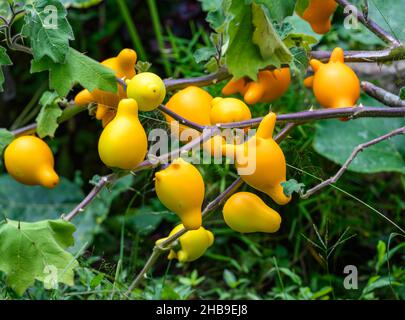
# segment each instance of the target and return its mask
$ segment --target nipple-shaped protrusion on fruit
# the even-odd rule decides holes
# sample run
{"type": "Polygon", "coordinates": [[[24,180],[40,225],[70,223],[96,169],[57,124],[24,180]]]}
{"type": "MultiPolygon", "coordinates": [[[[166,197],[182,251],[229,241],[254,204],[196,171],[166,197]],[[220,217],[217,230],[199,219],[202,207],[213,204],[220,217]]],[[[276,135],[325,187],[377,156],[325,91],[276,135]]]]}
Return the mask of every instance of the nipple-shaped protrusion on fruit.
{"type": "Polygon", "coordinates": [[[191,164],[181,158],[177,158],[165,169],[160,171],[155,174],[155,187],[158,198],[167,208],[178,215],[186,229],[195,230],[201,226],[202,220],[202,215],[201,208],[204,198],[205,188],[203,179],[199,171],[191,164]]]}
{"type": "Polygon", "coordinates": [[[104,164],[110,167],[118,168],[126,170],[134,169],[145,157],[147,150],[147,136],[138,118],[138,107],[136,101],[132,99],[123,99],[119,104],[115,118],[105,127],[100,137],[98,147],[100,157],[104,164]]]}
{"type": "Polygon", "coordinates": [[[292,198],[285,195],[281,183],[286,182],[286,162],[283,152],[277,143],[273,140],[272,136],[276,120],[276,115],[271,112],[263,118],[255,135],[243,144],[237,145],[227,144],[223,145],[222,149],[223,155],[230,156],[235,155],[235,165],[241,178],[248,184],[254,188],[267,194],[277,203],[281,205],[287,204],[292,198]]]}
{"type": "Polygon", "coordinates": [[[298,16],[299,15],[310,24],[313,31],[319,34],[325,34],[330,30],[331,26],[331,17],[337,8],[337,4],[335,0],[310,0],[308,6],[302,13],[298,12],[298,16]]]}
{"type": "Polygon", "coordinates": [[[46,187],[49,188],[53,188],[59,184],[59,177],[56,173],[53,168],[49,167],[42,167],[38,172],[38,177],[41,185],[46,187]]]}
{"type": "Polygon", "coordinates": [[[132,78],[136,74],[135,70],[135,66],[137,61],[137,55],[135,51],[131,49],[123,49],[119,54],[117,57],[117,61],[119,65],[119,71],[117,74],[118,77],[132,78]]]}
{"type": "Polygon", "coordinates": [[[307,87],[312,88],[317,101],[325,108],[335,108],[350,107],[355,106],[360,95],[360,82],[354,71],[344,63],[344,51],[340,48],[335,48],[332,53],[328,63],[323,63],[315,59],[310,60],[310,65],[314,71],[314,75],[304,80],[304,85],[307,87]]]}
{"type": "Polygon", "coordinates": [[[163,101],[165,97],[166,93],[166,89],[165,85],[163,81],[160,77],[153,73],[149,72],[145,72],[135,75],[131,80],[127,80],[127,93],[128,97],[133,99],[137,101],[138,105],[140,111],[151,111],[157,108],[163,101]]]}
{"type": "MultiPolygon", "coordinates": [[[[176,249],[171,249],[168,256],[168,260],[174,259],[178,259],[179,262],[190,262],[196,260],[202,256],[206,251],[214,242],[214,236],[212,232],[207,230],[202,226],[196,230],[190,230],[185,233],[179,237],[178,241],[180,246],[180,250],[176,251],[176,249]]],[[[168,238],[172,236],[183,229],[185,227],[181,224],[175,227],[169,234],[168,238]]],[[[167,238],[162,238],[155,243],[158,245],[162,244],[167,238]]]]}
{"type": "Polygon", "coordinates": [[[238,232],[245,233],[260,232],[273,233],[279,230],[281,222],[281,217],[277,212],[265,204],[263,200],[255,194],[248,192],[240,192],[231,196],[226,202],[223,208],[223,216],[226,223],[230,228],[238,232]]]}
{"type": "Polygon", "coordinates": [[[21,183],[28,185],[41,185],[48,188],[54,188],[59,182],[59,178],[54,169],[54,158],[51,150],[44,141],[34,136],[23,136],[17,138],[10,143],[5,150],[4,157],[6,170],[13,178],[21,183]]]}
{"type": "Polygon", "coordinates": [[[251,119],[251,114],[250,110],[246,104],[242,101],[238,99],[234,98],[227,98],[215,97],[212,102],[212,108],[210,114],[211,124],[228,123],[242,121],[251,119]]]}

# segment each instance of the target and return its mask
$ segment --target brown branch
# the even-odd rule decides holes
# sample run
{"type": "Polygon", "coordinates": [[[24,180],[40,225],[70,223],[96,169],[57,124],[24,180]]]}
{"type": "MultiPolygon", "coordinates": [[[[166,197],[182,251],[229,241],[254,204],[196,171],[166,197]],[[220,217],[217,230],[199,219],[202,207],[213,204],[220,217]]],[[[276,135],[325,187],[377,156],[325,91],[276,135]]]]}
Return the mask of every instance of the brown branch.
{"type": "Polygon", "coordinates": [[[191,121],[181,116],[175,112],[171,110],[165,106],[163,105],[161,105],[157,108],[161,111],[179,122],[180,124],[185,125],[190,128],[194,129],[200,132],[201,132],[204,130],[205,126],[200,125],[197,123],[191,121]]]}
{"type": "MultiPolygon", "coordinates": [[[[379,50],[369,51],[344,51],[344,58],[345,62],[371,63],[380,63],[397,61],[405,59],[405,48],[402,46],[397,47],[379,50]]],[[[310,57],[316,59],[323,61],[328,61],[331,55],[331,51],[310,51],[310,57]]]]}
{"type": "MultiPolygon", "coordinates": [[[[405,112],[404,108],[373,107],[352,107],[350,108],[320,109],[316,110],[305,111],[287,114],[278,114],[276,121],[279,122],[288,122],[301,123],[324,119],[345,118],[353,119],[367,117],[405,117],[405,112]]],[[[263,117],[259,117],[248,120],[230,123],[218,124],[217,127],[222,129],[237,128],[244,128],[257,125],[262,121],[263,117]]]]}
{"type": "Polygon", "coordinates": [[[228,71],[226,67],[221,67],[218,71],[204,76],[191,78],[181,79],[165,79],[164,82],[168,91],[179,90],[177,89],[182,89],[188,86],[196,86],[201,87],[210,85],[228,79],[232,77],[228,71]]]}
{"type": "Polygon", "coordinates": [[[365,93],[388,106],[393,107],[400,107],[404,108],[405,106],[405,100],[401,100],[400,97],[375,85],[369,82],[365,81],[364,81],[362,82],[361,83],[361,87],[365,93]]]}
{"type": "MultiPolygon", "coordinates": [[[[399,46],[400,42],[394,37],[383,29],[376,23],[372,20],[367,17],[367,18],[362,14],[360,10],[357,9],[357,19],[366,27],[378,37],[386,43],[393,46],[399,46]]],[[[344,8],[348,6],[355,6],[346,0],[335,0],[338,4],[344,8]]]]}
{"type": "Polygon", "coordinates": [[[111,174],[106,176],[102,176],[99,181],[85,198],[71,211],[66,215],[62,215],[61,217],[63,220],[70,221],[86,208],[96,197],[102,190],[106,186],[110,183],[114,181],[118,178],[117,174],[111,174]]]}
{"type": "Polygon", "coordinates": [[[405,134],[405,126],[395,130],[391,132],[374,139],[368,142],[358,145],[353,151],[349,157],[340,169],[335,175],[319,184],[305,192],[301,194],[301,198],[305,199],[317,192],[321,189],[334,183],[342,176],[359,153],[365,149],[388,139],[394,136],[398,135],[405,134]]]}

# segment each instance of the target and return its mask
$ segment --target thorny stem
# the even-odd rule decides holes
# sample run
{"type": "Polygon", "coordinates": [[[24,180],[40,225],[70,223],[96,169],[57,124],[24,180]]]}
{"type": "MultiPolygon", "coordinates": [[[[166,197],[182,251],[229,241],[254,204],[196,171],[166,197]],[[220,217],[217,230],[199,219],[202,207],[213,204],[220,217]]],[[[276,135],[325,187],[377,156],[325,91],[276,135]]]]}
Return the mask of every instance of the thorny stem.
{"type": "Polygon", "coordinates": [[[114,173],[109,175],[101,177],[99,181],[96,185],[82,201],[70,212],[66,215],[62,215],[62,219],[67,221],[71,221],[77,215],[82,211],[83,211],[85,207],[91,203],[94,199],[108,183],[110,183],[114,181],[118,178],[117,174],[114,173]]]}
{"type": "Polygon", "coordinates": [[[377,86],[369,82],[365,81],[364,81],[362,82],[361,83],[361,87],[365,93],[388,106],[393,107],[400,107],[404,108],[405,106],[405,100],[401,100],[400,97],[377,86]]]}
{"type": "MultiPolygon", "coordinates": [[[[172,244],[180,237],[188,231],[183,228],[173,235],[169,237],[164,241],[158,245],[154,247],[151,255],[142,269],[131,284],[126,292],[125,296],[128,297],[133,290],[139,285],[144,278],[146,274],[153,266],[163,252],[169,249],[172,244]]],[[[239,176],[225,191],[221,193],[213,200],[206,205],[202,211],[202,215],[203,219],[207,217],[210,213],[216,209],[243,185],[243,181],[239,176]]],[[[294,124],[288,124],[273,138],[277,142],[281,142],[296,125],[294,124]]]]}
{"type": "Polygon", "coordinates": [[[341,177],[348,168],[357,155],[365,149],[397,135],[405,134],[405,127],[402,127],[372,140],[368,142],[358,145],[353,151],[349,157],[344,164],[335,175],[312,188],[305,192],[301,194],[301,198],[305,199],[317,192],[321,189],[334,183],[341,177]]]}
{"type": "Polygon", "coordinates": [[[200,132],[201,132],[204,130],[205,126],[199,124],[191,121],[181,116],[175,112],[163,105],[161,105],[157,108],[161,111],[179,122],[180,125],[185,125],[190,128],[194,129],[200,132]]]}
{"type": "MultiPolygon", "coordinates": [[[[400,42],[389,33],[384,30],[376,23],[372,20],[367,17],[367,18],[362,14],[360,10],[357,10],[357,19],[372,32],[382,40],[386,43],[393,46],[399,46],[400,42]]],[[[338,4],[344,8],[348,6],[354,6],[346,0],[335,0],[338,4]]]]}

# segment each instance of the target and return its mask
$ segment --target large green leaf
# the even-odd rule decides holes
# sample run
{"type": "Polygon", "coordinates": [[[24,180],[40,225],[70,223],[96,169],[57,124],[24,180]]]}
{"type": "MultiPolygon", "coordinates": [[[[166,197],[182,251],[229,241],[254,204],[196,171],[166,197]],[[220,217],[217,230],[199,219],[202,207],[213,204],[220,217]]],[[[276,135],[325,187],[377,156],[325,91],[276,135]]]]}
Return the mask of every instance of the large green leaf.
{"type": "Polygon", "coordinates": [[[0,92],[4,91],[3,90],[3,84],[5,79],[4,76],[2,69],[2,66],[11,65],[12,65],[12,62],[8,55],[6,50],[4,47],[0,46],[0,92]]]}
{"type": "MultiPolygon", "coordinates": [[[[25,221],[36,221],[48,219],[58,219],[62,214],[66,214],[76,206],[83,199],[85,195],[77,185],[63,178],[58,186],[51,190],[38,186],[25,186],[15,181],[6,174],[0,177],[0,213],[10,219],[25,221]]],[[[78,227],[75,236],[76,242],[73,251],[77,251],[86,243],[90,243],[94,235],[101,230],[100,224],[103,222],[108,214],[112,201],[121,193],[128,190],[132,182],[132,177],[128,176],[121,179],[109,190],[105,189],[100,194],[86,209],[72,221],[78,227]]]]}
{"type": "Polygon", "coordinates": [[[39,60],[45,57],[49,57],[53,62],[60,63],[64,63],[69,51],[69,41],[74,39],[73,31],[66,17],[67,16],[67,12],[63,5],[57,0],[38,0],[24,6],[25,13],[24,18],[26,23],[22,30],[23,35],[29,37],[31,46],[33,50],[34,59],[39,60]]]}
{"type": "Polygon", "coordinates": [[[58,119],[61,115],[62,111],[58,103],[60,100],[56,92],[52,92],[46,91],[42,96],[39,102],[42,107],[36,119],[37,127],[36,131],[39,137],[43,138],[47,136],[54,137],[55,132],[58,127],[58,119]]]}
{"type": "Polygon", "coordinates": [[[106,67],[94,60],[71,48],[70,49],[65,63],[55,63],[46,57],[38,61],[32,60],[31,73],[40,72],[49,70],[50,74],[50,88],[56,91],[60,97],[65,97],[75,84],[79,83],[82,86],[90,91],[97,89],[110,92],[117,92],[117,84],[114,71],[106,67]]]}
{"type": "MultiPolygon", "coordinates": [[[[379,119],[365,118],[344,122],[337,120],[328,120],[318,122],[316,126],[316,133],[314,143],[314,147],[317,152],[329,159],[341,165],[344,163],[357,145],[364,143],[405,125],[405,119],[385,118],[379,119]]],[[[366,149],[356,157],[350,166],[348,170],[365,173],[388,172],[398,172],[405,173],[405,136],[401,135],[390,139],[373,146],[366,149]]]]}
{"type": "Polygon", "coordinates": [[[0,223],[0,270],[6,274],[7,278],[7,283],[17,294],[22,295],[28,287],[38,280],[44,283],[45,288],[55,288],[56,283],[64,283],[68,285],[73,285],[74,275],[74,270],[78,265],[72,254],[64,250],[74,244],[74,240],[72,235],[75,230],[74,224],[61,220],[48,220],[32,223],[7,220],[0,223]]]}
{"type": "Polygon", "coordinates": [[[233,1],[229,9],[228,16],[227,37],[229,40],[228,48],[226,52],[226,63],[232,75],[236,78],[247,76],[253,79],[257,79],[257,74],[259,70],[268,66],[272,66],[279,67],[283,64],[288,64],[292,61],[292,56],[287,47],[285,46],[276,32],[268,16],[267,10],[263,5],[251,4],[247,4],[242,0],[233,1]]]}

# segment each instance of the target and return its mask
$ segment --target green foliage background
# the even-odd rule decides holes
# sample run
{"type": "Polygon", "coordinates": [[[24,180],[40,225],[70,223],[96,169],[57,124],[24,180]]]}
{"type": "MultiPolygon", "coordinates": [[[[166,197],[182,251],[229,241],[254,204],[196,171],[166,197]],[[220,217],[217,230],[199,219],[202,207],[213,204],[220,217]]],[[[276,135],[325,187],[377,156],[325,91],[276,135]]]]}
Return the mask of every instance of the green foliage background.
{"type": "MultiPolygon", "coordinates": [[[[141,288],[134,292],[133,299],[156,299],[401,299],[405,297],[403,258],[404,243],[396,228],[380,215],[385,215],[399,224],[403,223],[405,182],[404,169],[405,142],[403,138],[394,138],[363,153],[337,184],[306,200],[294,199],[291,204],[281,208],[262,195],[265,201],[283,216],[281,231],[273,235],[259,234],[244,235],[233,232],[224,223],[219,209],[204,225],[215,233],[216,242],[203,257],[195,262],[183,265],[161,258],[141,288]],[[359,273],[359,289],[347,291],[343,286],[345,265],[356,265],[359,273]]],[[[15,129],[36,120],[45,122],[40,105],[53,111],[45,113],[47,117],[58,117],[60,110],[52,104],[39,101],[47,90],[53,89],[70,100],[80,88],[71,89],[73,82],[61,85],[64,76],[68,73],[83,85],[100,86],[107,90],[115,90],[104,78],[84,77],[94,67],[89,60],[87,70],[67,70],[53,63],[60,58],[77,59],[80,52],[98,61],[117,54],[123,48],[138,48],[138,53],[144,52],[142,59],[152,62],[152,70],[164,77],[191,77],[203,74],[206,66],[212,68],[212,42],[219,41],[215,36],[210,39],[210,26],[220,32],[224,17],[218,9],[222,1],[159,1],[159,22],[151,18],[155,12],[150,1],[134,1],[108,0],[101,3],[97,1],[62,1],[70,7],[67,16],[75,38],[71,43],[73,49],[63,58],[63,48],[54,52],[44,52],[32,66],[28,54],[9,51],[13,66],[3,68],[6,81],[0,99],[0,127],[15,129]],[[38,72],[50,69],[52,74],[49,89],[47,72],[38,72]],[[167,53],[160,55],[161,37],[167,53]],[[208,24],[201,6],[208,12],[208,24]],[[139,48],[138,35],[143,48],[139,48]]],[[[74,222],[76,244],[70,251],[80,264],[72,287],[62,284],[56,289],[45,289],[38,280],[21,298],[7,285],[5,273],[0,273],[0,299],[121,299],[122,292],[145,263],[156,240],[167,235],[178,219],[160,203],[153,190],[153,172],[143,172],[138,175],[123,179],[109,190],[105,190],[74,222]]],[[[110,172],[100,162],[97,152],[97,140],[102,129],[100,123],[84,113],[57,128],[44,125],[42,136],[56,136],[47,140],[56,155],[56,169],[64,178],[57,189],[49,191],[39,187],[23,187],[4,174],[0,178],[0,213],[9,219],[31,222],[47,219],[56,219],[79,202],[92,186],[89,182],[95,174],[102,175],[110,172]]],[[[334,174],[357,144],[404,125],[404,119],[382,121],[364,119],[344,123],[334,120],[299,126],[281,145],[288,161],[288,177],[303,183],[308,187],[334,174]],[[363,135],[356,135],[360,126],[363,135]]],[[[322,38],[312,33],[307,25],[295,16],[287,19],[290,25],[259,25],[269,37],[274,32],[287,38],[305,30],[305,36],[300,35],[302,46],[310,46],[319,41],[316,49],[329,50],[338,45],[346,49],[374,50],[382,47],[382,42],[365,29],[347,30],[342,27],[343,16],[340,9],[335,15],[332,31],[322,38]]],[[[297,74],[287,94],[271,105],[272,110],[284,113],[304,110],[316,104],[310,91],[303,88],[301,79],[297,74]]],[[[199,166],[205,180],[208,199],[212,199],[235,179],[236,175],[231,165],[199,166]]],[[[297,69],[305,69],[305,61],[283,54],[283,46],[292,47],[292,42],[285,41],[279,48],[260,48],[260,52],[281,50],[278,55],[257,56],[248,67],[248,75],[267,63],[280,64],[294,60],[297,69]]],[[[246,49],[240,39],[255,39],[253,26],[247,20],[248,28],[235,28],[229,35],[235,46],[229,46],[238,74],[238,53],[257,49],[251,42],[246,49]]],[[[164,127],[163,118],[159,112],[141,114],[142,123],[149,128],[164,127]]],[[[230,10],[236,15],[255,15],[251,12],[241,11],[236,0],[230,10]]],[[[257,105],[251,109],[256,116],[268,111],[269,105],[257,105]]],[[[212,95],[219,95],[223,82],[206,88],[212,95]]],[[[364,105],[380,105],[370,98],[362,97],[364,105]]],[[[374,5],[385,10],[389,6],[376,0],[374,5]]],[[[10,138],[6,131],[0,131],[1,141],[10,138]]],[[[257,1],[258,5],[268,3],[277,6],[278,1],[257,1]]],[[[274,21],[286,13],[274,10],[274,21]]],[[[1,64],[10,64],[0,50],[1,64]]],[[[398,74],[398,87],[405,82],[398,74]]],[[[24,24],[21,20],[16,22],[16,29],[24,24]]],[[[254,191],[245,185],[242,190],[254,191]]],[[[62,19],[68,35],[70,31],[62,19]]],[[[283,10],[293,10],[286,5],[283,10]]],[[[391,26],[397,28],[395,20],[391,26]]]]}

